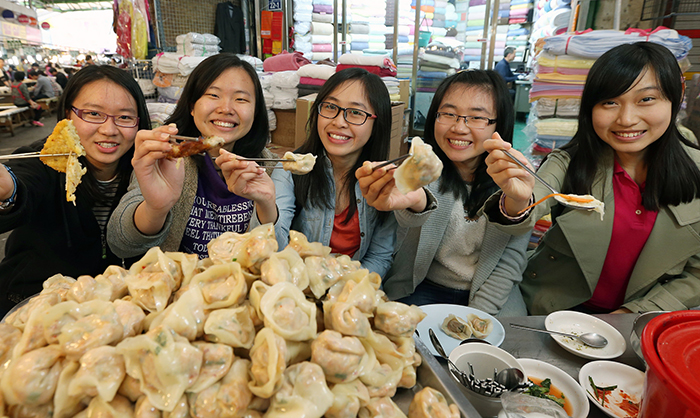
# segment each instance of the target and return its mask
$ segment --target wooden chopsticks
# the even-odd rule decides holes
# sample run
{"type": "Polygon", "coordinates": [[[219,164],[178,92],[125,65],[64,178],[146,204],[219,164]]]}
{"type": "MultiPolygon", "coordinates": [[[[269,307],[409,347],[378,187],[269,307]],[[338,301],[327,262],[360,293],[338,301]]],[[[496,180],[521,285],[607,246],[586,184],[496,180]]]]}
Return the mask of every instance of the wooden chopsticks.
{"type": "Polygon", "coordinates": [[[71,153],[53,154],[42,154],[39,152],[29,152],[31,153],[13,154],[0,156],[0,160],[5,160],[20,159],[27,158],[48,157],[56,157],[67,156],[71,153]]]}

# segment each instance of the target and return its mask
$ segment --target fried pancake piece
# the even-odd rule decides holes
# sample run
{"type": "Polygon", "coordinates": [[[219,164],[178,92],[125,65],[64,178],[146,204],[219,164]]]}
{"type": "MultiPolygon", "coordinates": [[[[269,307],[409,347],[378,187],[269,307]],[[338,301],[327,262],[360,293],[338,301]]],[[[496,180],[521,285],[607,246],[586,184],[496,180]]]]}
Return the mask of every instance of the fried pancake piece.
{"type": "Polygon", "coordinates": [[[207,151],[217,146],[223,145],[225,143],[224,139],[217,136],[211,136],[198,141],[186,140],[174,145],[173,143],[171,151],[166,153],[166,157],[172,159],[187,157],[207,151]]]}
{"type": "MultiPolygon", "coordinates": [[[[74,125],[72,121],[68,119],[64,119],[57,124],[52,133],[48,138],[40,154],[75,154],[76,156],[82,156],[86,155],[74,125]]],[[[52,168],[60,172],[67,172],[68,156],[62,156],[60,157],[40,157],[42,162],[52,168]]]]}

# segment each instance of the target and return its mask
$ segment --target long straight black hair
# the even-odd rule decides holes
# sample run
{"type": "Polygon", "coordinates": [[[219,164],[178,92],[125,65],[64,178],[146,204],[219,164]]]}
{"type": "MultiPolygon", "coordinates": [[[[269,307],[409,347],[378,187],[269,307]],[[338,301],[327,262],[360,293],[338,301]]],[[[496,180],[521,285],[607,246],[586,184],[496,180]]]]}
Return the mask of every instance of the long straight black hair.
{"type": "MultiPolygon", "coordinates": [[[[377,117],[374,122],[370,138],[363,148],[354,166],[347,172],[343,174],[343,184],[335,186],[341,188],[341,193],[348,194],[350,203],[346,222],[353,217],[357,206],[352,204],[356,199],[354,187],[357,181],[354,174],[364,161],[381,161],[387,159],[391,130],[391,105],[387,88],[379,76],[359,68],[349,68],[337,72],[326,81],[319,91],[315,103],[321,103],[339,87],[345,83],[357,81],[363,85],[365,92],[365,96],[377,117]]],[[[325,150],[318,132],[318,106],[313,106],[307,126],[307,140],[297,151],[301,153],[310,153],[319,157],[313,169],[309,174],[301,176],[293,175],[296,202],[298,207],[323,207],[330,208],[334,206],[335,197],[332,193],[327,173],[328,163],[324,157],[325,150]]]]}
{"type": "Polygon", "coordinates": [[[222,53],[209,57],[200,63],[189,76],[175,110],[164,124],[176,123],[180,135],[197,137],[201,134],[197,128],[191,113],[195,104],[212,84],[222,73],[231,68],[241,68],[248,74],[255,88],[255,101],[254,120],[249,132],[235,142],[233,148],[233,153],[249,158],[258,157],[267,144],[269,133],[269,125],[263,92],[259,79],[255,70],[250,64],[242,60],[233,53],[222,53]]]}
{"type": "Polygon", "coordinates": [[[504,141],[512,144],[514,123],[514,110],[509,91],[502,77],[493,70],[462,71],[445,79],[437,89],[427,115],[424,134],[425,142],[431,145],[443,164],[443,170],[440,180],[440,193],[452,192],[455,198],[463,201],[469,217],[473,218],[491,194],[497,191],[498,187],[486,171],[487,167],[485,160],[488,154],[485,152],[478,157],[470,193],[456,166],[439,146],[435,138],[435,126],[437,113],[446,94],[453,89],[475,88],[483,90],[493,99],[493,103],[496,114],[496,130],[504,141]]]}
{"type": "Polygon", "coordinates": [[[661,206],[678,205],[700,197],[700,171],[683,146],[700,149],[697,145],[685,139],[679,131],[675,123],[684,95],[683,78],[679,65],[671,52],[664,46],[648,42],[619,45],[604,54],[594,63],[589,72],[583,92],[578,120],[578,130],[569,144],[561,148],[570,153],[571,159],[562,187],[563,193],[590,194],[603,154],[611,148],[595,132],[592,119],[593,107],[600,103],[619,96],[630,90],[641,75],[648,71],[653,71],[663,96],[671,102],[672,112],[668,127],[661,137],[647,147],[644,157],[647,168],[646,186],[642,195],[642,203],[646,210],[658,211],[661,206]]]}
{"type": "MultiPolygon", "coordinates": [[[[57,109],[57,122],[69,118],[73,103],[84,87],[91,83],[103,80],[111,82],[123,88],[132,96],[136,103],[137,116],[139,117],[138,129],[150,129],[150,119],[146,103],[141,89],[133,77],[124,70],[108,65],[92,65],[83,68],[70,78],[59,101],[57,109]]],[[[81,192],[86,194],[91,201],[97,204],[104,203],[106,199],[93,172],[94,168],[84,156],[79,160],[88,170],[79,187],[81,192]]],[[[133,146],[119,160],[117,172],[128,183],[132,169],[131,161],[134,151],[133,146]]]]}

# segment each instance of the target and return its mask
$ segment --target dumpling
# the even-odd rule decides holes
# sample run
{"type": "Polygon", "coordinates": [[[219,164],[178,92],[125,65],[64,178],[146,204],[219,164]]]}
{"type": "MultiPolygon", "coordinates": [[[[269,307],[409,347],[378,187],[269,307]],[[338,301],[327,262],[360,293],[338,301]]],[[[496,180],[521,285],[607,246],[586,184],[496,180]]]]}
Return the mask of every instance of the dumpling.
{"type": "Polygon", "coordinates": [[[134,407],[134,418],[161,418],[162,412],[153,405],[150,402],[146,396],[141,396],[137,401],[134,407]]]}
{"type": "Polygon", "coordinates": [[[125,269],[117,266],[109,266],[104,273],[93,278],[89,276],[80,276],[70,287],[66,295],[66,299],[75,301],[80,303],[96,299],[107,301],[113,301],[126,295],[128,290],[125,279],[128,273],[125,269]]]}
{"type": "Polygon", "coordinates": [[[63,355],[61,348],[55,344],[33,350],[11,361],[5,370],[0,381],[0,385],[6,403],[10,405],[22,404],[29,406],[43,405],[52,402],[62,367],[61,362],[63,355]]]}
{"type": "Polygon", "coordinates": [[[286,352],[285,361],[288,366],[294,364],[304,361],[309,360],[312,355],[312,349],[311,347],[312,341],[297,341],[285,340],[286,346],[286,352]]]}
{"type": "Polygon", "coordinates": [[[390,397],[373,397],[366,406],[360,409],[358,416],[360,418],[406,418],[406,416],[394,402],[390,397]]]}
{"type": "Polygon", "coordinates": [[[260,274],[260,264],[278,249],[274,228],[273,224],[267,224],[256,227],[251,231],[244,234],[239,234],[232,232],[226,232],[211,241],[207,244],[208,252],[209,256],[215,264],[237,262],[243,269],[247,269],[256,274],[260,274]]]}
{"type": "Polygon", "coordinates": [[[223,264],[217,264],[198,274],[193,277],[190,283],[190,287],[195,286],[199,287],[204,300],[204,308],[209,309],[215,309],[233,307],[241,304],[245,298],[247,291],[247,286],[241,270],[241,266],[236,262],[231,262],[223,264]]]}
{"type": "MultiPolygon", "coordinates": [[[[0,322],[0,365],[4,364],[12,355],[12,350],[20,339],[22,335],[22,332],[16,328],[4,322],[0,322]]],[[[41,335],[43,336],[43,331],[41,335]]]]}
{"type": "Polygon", "coordinates": [[[41,294],[54,293],[61,297],[61,301],[65,301],[67,292],[76,280],[73,278],[64,276],[61,274],[56,274],[50,277],[43,282],[41,294]]]}
{"type": "Polygon", "coordinates": [[[309,362],[303,362],[291,366],[285,370],[283,384],[279,391],[274,394],[269,407],[264,417],[269,418],[321,418],[333,403],[334,396],[327,385],[323,371],[319,365],[309,362]]]}
{"type": "MultiPolygon", "coordinates": [[[[381,301],[374,287],[371,283],[369,274],[367,274],[359,283],[352,280],[348,280],[343,283],[339,282],[332,286],[328,293],[328,300],[335,302],[344,302],[355,306],[366,314],[373,314],[376,308],[377,304],[381,301]]],[[[345,280],[346,276],[342,278],[345,280]]]]}
{"type": "Polygon", "coordinates": [[[135,379],[139,380],[141,391],[146,394],[153,405],[164,411],[172,411],[182,395],[196,380],[199,376],[203,355],[201,351],[170,329],[165,327],[157,327],[142,335],[125,339],[117,345],[117,353],[123,355],[126,367],[126,373],[135,379]]]}
{"type": "Polygon", "coordinates": [[[367,389],[361,381],[356,379],[347,383],[340,383],[333,386],[331,390],[334,396],[334,402],[325,414],[325,418],[356,418],[362,405],[368,404],[370,400],[369,393],[367,389]]]}
{"type": "Polygon", "coordinates": [[[420,137],[414,137],[411,142],[410,152],[411,156],[405,160],[401,164],[394,172],[394,176],[396,187],[401,193],[406,194],[429,184],[435,181],[440,177],[443,167],[442,161],[433,151],[431,146],[423,142],[420,137]]]}
{"type": "Polygon", "coordinates": [[[303,259],[299,255],[293,248],[288,246],[280,252],[271,254],[269,259],[263,262],[261,269],[261,280],[265,283],[271,286],[280,282],[289,282],[293,284],[303,291],[309,286],[309,279],[306,270],[306,266],[303,259]]]}
{"type": "Polygon", "coordinates": [[[46,292],[33,297],[24,305],[13,312],[9,313],[5,319],[5,322],[22,331],[24,331],[27,322],[32,312],[38,308],[41,312],[49,307],[62,302],[61,296],[55,292],[46,292]]]}
{"type": "Polygon", "coordinates": [[[98,396],[109,402],[114,398],[125,376],[125,366],[123,357],[116,352],[116,348],[111,346],[101,346],[93,349],[84,354],[80,359],[80,367],[70,384],[68,391],[68,395],[77,397],[81,395],[93,397],[98,396]]]}
{"type": "MultiPolygon", "coordinates": [[[[52,404],[46,404],[42,405],[12,405],[7,408],[8,412],[7,416],[14,418],[52,418],[52,404]]],[[[79,413],[76,417],[79,417],[79,413]]]]}
{"type": "Polygon", "coordinates": [[[182,276],[181,286],[185,286],[189,284],[194,275],[200,272],[200,269],[198,265],[199,261],[197,254],[190,254],[179,252],[165,252],[164,254],[169,258],[176,262],[182,276]]]}
{"type": "Polygon", "coordinates": [[[211,417],[222,418],[240,418],[250,405],[253,395],[248,386],[248,370],[250,363],[248,360],[238,358],[233,363],[225,377],[220,381],[197,393],[191,392],[187,393],[187,401],[190,407],[190,415],[195,418],[207,418],[211,417]]]}
{"type": "Polygon", "coordinates": [[[111,266],[107,267],[103,273],[95,277],[96,280],[103,278],[111,282],[113,294],[110,299],[112,301],[125,296],[128,292],[126,281],[129,271],[121,267],[112,264],[111,266]]]}
{"type": "Polygon", "coordinates": [[[314,256],[324,257],[329,255],[332,249],[318,242],[310,243],[307,238],[303,233],[293,230],[289,230],[289,242],[288,246],[292,248],[303,258],[314,256]]]}
{"type": "Polygon", "coordinates": [[[344,302],[324,302],[323,306],[324,312],[324,318],[325,328],[337,331],[344,335],[362,337],[367,337],[371,332],[371,327],[367,315],[355,306],[344,302]]]}
{"type": "Polygon", "coordinates": [[[259,280],[252,283],[248,298],[249,303],[255,311],[257,317],[261,322],[264,316],[260,309],[262,297],[271,287],[271,286],[266,285],[263,281],[259,280]]]}
{"type": "Polygon", "coordinates": [[[463,319],[452,314],[449,314],[444,320],[441,326],[441,330],[443,330],[447,335],[451,337],[459,340],[463,340],[471,337],[473,333],[472,325],[467,321],[463,319]]]}
{"type": "Polygon", "coordinates": [[[190,418],[189,405],[186,394],[183,394],[180,399],[173,411],[169,412],[162,412],[162,418],[190,418]]]}
{"type": "Polygon", "coordinates": [[[126,374],[118,390],[118,394],[127,398],[132,402],[136,402],[144,393],[140,390],[140,382],[136,379],[126,374]]]}
{"type": "Polygon", "coordinates": [[[199,392],[215,383],[228,373],[234,358],[233,350],[230,346],[222,344],[218,344],[196,341],[191,344],[200,350],[203,354],[202,364],[198,378],[187,390],[189,392],[199,392]]]}
{"type": "Polygon", "coordinates": [[[201,290],[198,286],[192,286],[175,302],[171,304],[162,312],[156,313],[149,325],[149,330],[162,325],[167,327],[191,341],[203,335],[206,316],[205,311],[205,305],[201,290]]]}
{"type": "Polygon", "coordinates": [[[321,366],[328,382],[335,383],[342,383],[351,381],[356,379],[363,373],[369,362],[369,358],[365,349],[360,340],[354,337],[344,337],[338,332],[330,330],[325,330],[317,336],[311,344],[312,353],[311,358],[312,362],[321,366]]]}
{"type": "Polygon", "coordinates": [[[86,418],[134,418],[134,408],[129,400],[121,396],[117,395],[111,402],[107,402],[98,397],[92,399],[84,413],[86,418]]]}
{"type": "Polygon", "coordinates": [[[415,394],[409,406],[408,418],[460,418],[460,413],[456,404],[448,405],[447,401],[442,393],[430,387],[426,387],[415,394]]]}
{"type": "Polygon", "coordinates": [[[285,340],[274,332],[272,329],[264,327],[257,334],[253,346],[250,351],[251,364],[250,373],[252,379],[248,384],[252,393],[261,398],[270,398],[280,387],[282,383],[282,376],[286,366],[285,360],[286,352],[286,347],[285,340]]]}
{"type": "Polygon", "coordinates": [[[326,293],[326,290],[340,280],[343,276],[344,272],[343,268],[336,257],[330,256],[321,257],[317,256],[309,256],[304,259],[309,280],[309,285],[310,289],[316,298],[319,299],[326,293]]]}
{"type": "Polygon", "coordinates": [[[251,309],[246,304],[238,307],[230,309],[219,309],[212,312],[207,319],[204,326],[205,337],[207,341],[226,344],[235,347],[250,349],[253,344],[255,336],[255,329],[251,315],[251,309]]]}
{"type": "Polygon", "coordinates": [[[485,338],[492,332],[493,328],[493,324],[491,320],[487,318],[481,318],[476,315],[472,314],[468,314],[467,319],[472,327],[474,336],[478,338],[485,338]]]}
{"type": "Polygon", "coordinates": [[[414,305],[409,306],[399,302],[385,302],[377,305],[374,323],[376,329],[380,330],[390,335],[398,337],[411,337],[415,331],[417,325],[426,315],[420,308],[414,305]]]}
{"type": "Polygon", "coordinates": [[[129,271],[129,275],[126,279],[128,290],[133,302],[150,312],[163,311],[169,302],[172,292],[180,287],[182,276],[181,270],[177,263],[168,257],[157,247],[153,247],[137,262],[133,264],[129,271]]]}
{"type": "Polygon", "coordinates": [[[81,394],[75,397],[68,394],[70,385],[79,368],[79,363],[76,361],[65,361],[64,366],[60,373],[55,393],[53,399],[53,417],[58,418],[71,418],[86,407],[80,401],[87,395],[81,394]]]}
{"type": "Polygon", "coordinates": [[[268,289],[261,299],[260,308],[265,325],[283,338],[292,341],[305,341],[316,337],[316,304],[307,301],[302,291],[289,282],[281,282],[268,289]]]}
{"type": "Polygon", "coordinates": [[[297,154],[290,152],[286,152],[283,157],[284,160],[289,160],[289,162],[282,162],[283,169],[292,173],[296,175],[303,175],[311,172],[315,164],[316,160],[316,156],[310,153],[304,154],[297,154]]]}
{"type": "Polygon", "coordinates": [[[143,310],[137,305],[130,301],[121,299],[117,299],[113,303],[116,312],[118,316],[119,320],[123,327],[123,338],[126,338],[140,334],[143,329],[143,323],[146,316],[143,310]]]}
{"type": "MultiPolygon", "coordinates": [[[[35,305],[33,310],[29,311],[29,317],[23,325],[23,330],[12,350],[11,354],[12,358],[16,358],[34,349],[47,345],[47,341],[45,336],[44,323],[45,312],[52,307],[44,300],[35,305]]],[[[58,300],[58,295],[51,295],[58,300]]],[[[41,295],[36,298],[41,298],[41,295]]]]}
{"type": "Polygon", "coordinates": [[[113,303],[97,300],[93,300],[81,304],[71,301],[66,301],[49,308],[43,316],[44,330],[45,337],[49,344],[59,344],[68,359],[78,360],[84,354],[93,348],[114,343],[122,339],[124,328],[120,321],[113,303]]]}

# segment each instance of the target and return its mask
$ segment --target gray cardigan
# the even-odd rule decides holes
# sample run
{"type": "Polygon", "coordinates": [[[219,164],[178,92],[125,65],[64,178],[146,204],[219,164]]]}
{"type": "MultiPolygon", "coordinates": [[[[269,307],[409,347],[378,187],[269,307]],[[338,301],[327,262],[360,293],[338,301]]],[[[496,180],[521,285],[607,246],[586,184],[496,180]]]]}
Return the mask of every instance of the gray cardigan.
{"type": "MultiPolygon", "coordinates": [[[[384,280],[383,289],[391,300],[395,300],[412,294],[417,286],[424,280],[448,226],[451,212],[456,198],[450,193],[439,193],[439,180],[424,188],[428,199],[428,208],[423,212],[417,214],[407,210],[395,211],[396,218],[399,225],[393,266],[384,280]]],[[[486,229],[480,257],[472,280],[468,306],[476,308],[493,315],[506,316],[523,316],[527,314],[521,293],[518,286],[527,263],[526,251],[530,233],[514,236],[503,232],[488,222],[486,229]]]]}
{"type": "MultiPolygon", "coordinates": [[[[113,253],[122,258],[134,257],[143,254],[154,246],[159,246],[164,251],[179,251],[180,245],[196,195],[198,184],[198,169],[195,162],[192,158],[184,158],[183,161],[185,173],[183,189],[180,197],[168,214],[163,227],[156,235],[145,235],[138,230],[134,222],[134,214],[137,208],[144,199],[136,177],[133,173],[127,192],[122,198],[110,218],[107,227],[108,244],[113,253]]],[[[265,148],[259,155],[264,158],[274,158],[273,154],[265,148]]],[[[272,169],[267,169],[269,175],[272,169]]]]}

